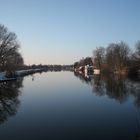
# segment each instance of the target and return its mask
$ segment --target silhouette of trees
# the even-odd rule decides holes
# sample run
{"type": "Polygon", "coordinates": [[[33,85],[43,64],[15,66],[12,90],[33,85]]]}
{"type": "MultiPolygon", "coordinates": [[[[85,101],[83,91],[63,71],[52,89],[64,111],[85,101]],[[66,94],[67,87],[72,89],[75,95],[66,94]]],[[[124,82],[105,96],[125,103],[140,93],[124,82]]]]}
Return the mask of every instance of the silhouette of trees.
{"type": "Polygon", "coordinates": [[[120,73],[124,70],[126,70],[128,66],[129,55],[130,49],[126,43],[122,42],[118,43],[114,43],[110,44],[107,48],[99,47],[94,50],[93,51],[93,61],[94,67],[99,69],[102,70],[106,68],[107,70],[108,68],[108,71],[120,73]]]}
{"type": "Polygon", "coordinates": [[[137,41],[136,46],[135,44],[134,50],[131,51],[131,54],[129,58],[128,69],[129,67],[129,76],[131,76],[131,78],[135,78],[138,77],[140,70],[139,72],[140,68],[140,41],[137,41]]]}
{"type": "Polygon", "coordinates": [[[89,66],[93,65],[93,62],[91,57],[86,57],[84,60],[84,65],[89,65],[89,66]]]}
{"type": "Polygon", "coordinates": [[[129,53],[130,50],[127,44],[123,42],[119,42],[121,43],[115,44],[113,43],[108,46],[106,50],[106,63],[109,68],[111,68],[111,70],[115,71],[119,73],[120,73],[128,67],[129,53]]]}
{"type": "Polygon", "coordinates": [[[0,24],[0,70],[5,71],[3,70],[11,71],[15,70],[17,67],[23,65],[24,61],[22,56],[21,55],[19,51],[20,46],[17,40],[17,37],[15,33],[9,31],[5,26],[0,24]]]}
{"type": "Polygon", "coordinates": [[[93,64],[92,58],[90,57],[85,57],[87,58],[83,58],[79,61],[74,63],[74,68],[79,68],[81,66],[86,66],[87,65],[92,66],[93,64]]]}
{"type": "Polygon", "coordinates": [[[100,69],[101,73],[107,73],[124,74],[128,74],[131,76],[138,76],[138,75],[140,72],[140,41],[137,41],[136,46],[135,44],[135,49],[130,48],[125,42],[122,41],[118,43],[112,43],[110,44],[106,47],[98,47],[93,50],[93,57],[89,57],[83,58],[80,60],[74,63],[74,68],[77,70],[82,70],[83,71],[85,65],[93,66],[93,69],[100,69]]]}

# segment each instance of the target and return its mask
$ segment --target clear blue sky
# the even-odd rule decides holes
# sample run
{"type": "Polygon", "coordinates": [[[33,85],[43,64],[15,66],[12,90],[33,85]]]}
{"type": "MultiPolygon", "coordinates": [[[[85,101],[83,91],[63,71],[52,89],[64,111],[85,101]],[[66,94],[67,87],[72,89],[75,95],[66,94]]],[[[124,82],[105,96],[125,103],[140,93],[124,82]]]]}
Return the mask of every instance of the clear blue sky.
{"type": "Polygon", "coordinates": [[[34,64],[32,63],[41,64],[71,64],[75,61],[87,56],[92,56],[92,52],[95,47],[102,46],[106,47],[109,43],[123,41],[127,42],[132,48],[136,41],[140,39],[140,0],[0,0],[0,23],[3,24],[9,28],[9,30],[15,32],[17,35],[21,45],[21,51],[25,59],[25,64],[34,64]]]}

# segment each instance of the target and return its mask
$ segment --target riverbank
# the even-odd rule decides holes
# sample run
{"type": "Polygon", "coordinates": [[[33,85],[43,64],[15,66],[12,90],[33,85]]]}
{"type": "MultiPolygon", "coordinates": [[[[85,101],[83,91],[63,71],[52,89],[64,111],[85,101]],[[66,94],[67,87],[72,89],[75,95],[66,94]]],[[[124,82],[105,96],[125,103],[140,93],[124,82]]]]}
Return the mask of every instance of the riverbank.
{"type": "Polygon", "coordinates": [[[0,72],[0,82],[3,82],[15,80],[19,77],[21,77],[32,74],[39,72],[42,72],[44,70],[42,69],[28,69],[26,70],[19,70],[15,72],[15,76],[13,77],[8,77],[6,76],[6,72],[0,72]]]}

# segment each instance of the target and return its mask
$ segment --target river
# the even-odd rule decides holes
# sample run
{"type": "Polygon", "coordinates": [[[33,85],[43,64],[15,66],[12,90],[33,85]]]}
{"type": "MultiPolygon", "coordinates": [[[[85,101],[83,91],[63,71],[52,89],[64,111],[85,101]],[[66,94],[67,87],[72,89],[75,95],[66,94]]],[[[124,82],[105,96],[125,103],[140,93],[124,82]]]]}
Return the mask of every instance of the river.
{"type": "Polygon", "coordinates": [[[83,139],[88,140],[101,140],[105,139],[112,140],[135,140],[140,138],[140,82],[136,80],[131,80],[127,78],[122,77],[102,76],[89,76],[71,72],[46,72],[42,73],[39,73],[21,78],[16,81],[9,82],[5,83],[0,83],[0,140],[25,140],[29,139],[38,140],[63,140],[61,139],[70,140],[79,140],[83,139]]]}

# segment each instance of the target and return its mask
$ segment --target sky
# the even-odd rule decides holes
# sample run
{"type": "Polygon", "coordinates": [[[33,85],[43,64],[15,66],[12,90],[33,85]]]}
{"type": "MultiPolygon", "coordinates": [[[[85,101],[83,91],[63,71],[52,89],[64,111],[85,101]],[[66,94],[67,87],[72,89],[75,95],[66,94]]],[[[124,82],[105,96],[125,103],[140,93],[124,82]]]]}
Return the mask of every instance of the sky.
{"type": "Polygon", "coordinates": [[[25,64],[31,65],[34,64],[72,64],[77,61],[84,57],[91,56],[94,49],[100,46],[106,47],[111,43],[117,43],[121,41],[126,42],[132,49],[135,44],[140,38],[140,0],[0,0],[0,24],[4,25],[11,31],[16,33],[21,46],[21,52],[24,58],[25,64]]]}

